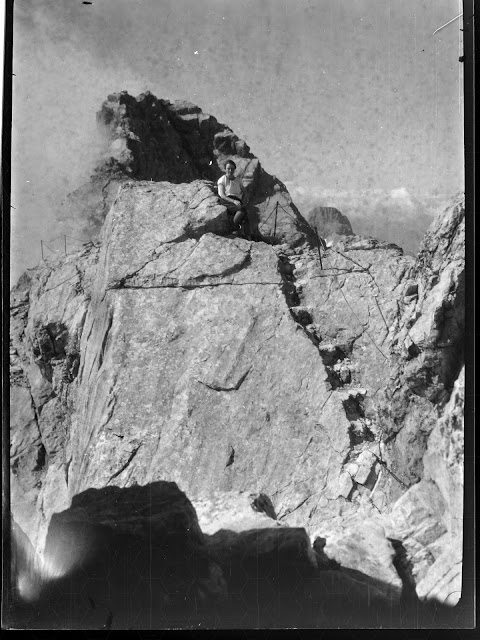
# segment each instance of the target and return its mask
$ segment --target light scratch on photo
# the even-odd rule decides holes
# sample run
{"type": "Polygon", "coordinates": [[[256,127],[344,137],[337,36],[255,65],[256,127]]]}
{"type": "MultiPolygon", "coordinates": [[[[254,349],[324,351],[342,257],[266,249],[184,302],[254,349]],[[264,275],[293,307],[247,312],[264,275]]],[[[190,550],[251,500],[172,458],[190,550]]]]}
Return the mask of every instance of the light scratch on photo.
{"type": "Polygon", "coordinates": [[[439,31],[453,22],[464,15],[462,13],[457,16],[437,29],[438,30],[434,31],[432,35],[434,35],[439,32],[439,31]]]}

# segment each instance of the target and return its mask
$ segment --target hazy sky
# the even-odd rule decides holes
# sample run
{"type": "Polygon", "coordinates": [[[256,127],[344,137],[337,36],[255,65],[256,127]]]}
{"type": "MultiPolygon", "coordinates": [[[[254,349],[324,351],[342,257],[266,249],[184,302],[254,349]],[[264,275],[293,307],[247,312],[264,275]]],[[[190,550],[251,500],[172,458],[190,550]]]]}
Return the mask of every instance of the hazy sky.
{"type": "Polygon", "coordinates": [[[463,188],[463,104],[460,18],[433,36],[435,30],[463,11],[458,0],[95,0],[88,6],[79,0],[16,0],[14,18],[12,183],[12,277],[15,281],[21,270],[40,259],[40,240],[56,237],[55,212],[61,199],[89,176],[100,150],[95,127],[95,114],[108,94],[124,90],[136,95],[148,89],[162,99],[188,99],[224,123],[245,139],[266,170],[294,188],[356,192],[372,189],[390,190],[405,187],[416,196],[455,192],[463,188]]]}

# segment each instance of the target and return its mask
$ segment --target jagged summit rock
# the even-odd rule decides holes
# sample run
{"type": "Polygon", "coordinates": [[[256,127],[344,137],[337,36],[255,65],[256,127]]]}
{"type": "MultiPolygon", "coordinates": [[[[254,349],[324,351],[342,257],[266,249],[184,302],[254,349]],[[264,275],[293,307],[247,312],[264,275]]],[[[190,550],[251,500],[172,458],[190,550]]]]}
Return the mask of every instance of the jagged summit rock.
{"type": "MultiPolygon", "coordinates": [[[[434,588],[435,575],[458,591],[458,553],[445,576],[439,564],[462,537],[457,502],[444,498],[451,489],[456,497],[461,493],[463,325],[464,285],[464,203],[460,197],[432,224],[417,261],[394,244],[352,235],[338,236],[320,256],[301,229],[302,219],[285,216],[282,245],[248,241],[227,234],[227,215],[215,192],[211,175],[235,147],[241,167],[257,167],[250,185],[261,217],[275,212],[260,186],[269,180],[244,146],[190,104],[169,105],[147,94],[135,99],[122,93],[107,100],[102,117],[111,132],[115,165],[122,174],[97,242],[27,272],[12,291],[11,330],[11,483],[13,516],[39,553],[43,552],[52,515],[68,510],[77,495],[115,495],[115,491],[173,481],[199,507],[203,521],[210,518],[228,530],[210,542],[221,565],[236,571],[242,555],[253,559],[253,540],[263,539],[266,566],[270,566],[283,539],[289,559],[300,553],[306,572],[343,562],[349,571],[361,571],[362,553],[373,554],[364,560],[367,589],[377,566],[388,589],[374,588],[378,596],[399,595],[413,582],[416,598],[443,598],[444,588],[434,588]],[[152,142],[140,162],[143,131],[157,128],[189,150],[188,162],[163,166],[172,174],[145,179],[164,151],[152,142]],[[202,157],[201,126],[208,128],[212,155],[202,157]],[[242,523],[234,513],[218,515],[217,504],[248,514],[242,523]],[[265,515],[250,512],[252,494],[265,515]],[[246,523],[262,530],[261,537],[243,529],[246,523]],[[364,524],[361,537],[355,542],[355,528],[364,524]],[[411,576],[396,567],[413,566],[411,576]],[[225,550],[232,542],[233,561],[225,550]],[[411,510],[405,523],[403,505],[411,510]]],[[[275,195],[289,200],[280,183],[272,181],[275,195]]]]}
{"type": "Polygon", "coordinates": [[[332,235],[354,235],[349,219],[334,207],[316,206],[306,215],[306,219],[312,227],[316,228],[319,235],[323,238],[327,238],[332,235]]]}
{"type": "Polygon", "coordinates": [[[134,180],[182,184],[201,179],[210,182],[213,192],[217,179],[223,174],[225,162],[230,158],[234,160],[249,197],[252,221],[262,235],[269,237],[275,235],[275,240],[297,246],[312,238],[311,230],[295,206],[284,184],[266,172],[246,144],[227,126],[218,122],[215,117],[205,113],[197,106],[184,101],[171,102],[156,98],[150,91],[134,97],[124,91],[109,95],[97,115],[99,130],[106,140],[107,150],[95,169],[90,180],[68,196],[62,207],[60,218],[76,225],[75,234],[86,240],[96,239],[121,184],[134,180]]]}

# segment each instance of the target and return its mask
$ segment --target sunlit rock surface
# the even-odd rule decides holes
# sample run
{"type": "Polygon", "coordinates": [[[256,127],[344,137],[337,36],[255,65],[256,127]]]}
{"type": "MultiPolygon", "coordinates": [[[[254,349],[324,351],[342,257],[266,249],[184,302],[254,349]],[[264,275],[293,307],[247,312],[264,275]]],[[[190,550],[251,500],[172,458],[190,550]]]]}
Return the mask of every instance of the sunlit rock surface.
{"type": "Polygon", "coordinates": [[[212,607],[227,598],[227,585],[220,568],[210,557],[192,505],[174,483],[158,482],[142,487],[90,489],[74,497],[69,509],[55,514],[50,521],[44,556],[33,564],[25,561],[26,554],[17,557],[16,578],[18,591],[25,605],[19,608],[24,624],[41,628],[158,628],[176,626],[179,620],[195,619],[207,606],[212,607]]]}
{"type": "MultiPolygon", "coordinates": [[[[27,271],[12,292],[11,331],[11,492],[13,516],[43,562],[52,515],[67,510],[79,494],[175,482],[194,504],[214,562],[221,572],[237,571],[239,554],[255,554],[252,540],[262,541],[268,568],[282,547],[290,564],[292,547],[301,550],[304,585],[320,570],[323,577],[307,592],[310,603],[318,602],[326,580],[346,592],[345,582],[397,603],[407,594],[416,599],[456,604],[461,591],[461,564],[463,465],[464,208],[461,196],[432,224],[417,261],[394,245],[353,235],[334,238],[327,249],[310,244],[312,237],[299,218],[281,230],[282,244],[248,241],[230,234],[226,210],[218,199],[209,169],[236,150],[239,158],[250,159],[249,152],[231,133],[219,136],[211,154],[204,156],[199,140],[194,163],[164,168],[152,147],[144,164],[134,159],[137,141],[123,118],[128,109],[139,109],[138,127],[152,95],[136,100],[122,96],[109,99],[105,113],[111,113],[113,145],[125,167],[136,167],[137,175],[121,181],[104,223],[99,242],[85,245],[82,250],[27,271]],[[155,181],[138,180],[158,165],[155,181]],[[201,177],[191,167],[204,167],[201,177]]],[[[204,121],[196,107],[159,105],[171,115],[161,125],[193,136],[204,121]]]]}
{"type": "Polygon", "coordinates": [[[402,590],[402,582],[393,564],[395,552],[391,544],[386,538],[384,529],[378,523],[367,521],[362,523],[356,522],[354,527],[337,528],[325,534],[326,542],[324,552],[330,559],[334,560],[343,567],[357,570],[383,583],[386,597],[399,598],[402,590]]]}
{"type": "Polygon", "coordinates": [[[157,98],[149,92],[133,97],[124,91],[108,96],[97,115],[99,133],[106,141],[105,153],[88,182],[69,195],[61,207],[60,218],[70,226],[74,236],[87,240],[97,239],[107,214],[116,196],[119,186],[127,181],[137,180],[183,184],[200,179],[209,181],[213,186],[224,172],[226,160],[231,159],[237,164],[236,175],[240,176],[248,194],[249,214],[253,228],[266,237],[275,237],[277,241],[286,241],[294,245],[303,245],[306,236],[311,237],[312,231],[293,203],[286,187],[278,178],[267,173],[245,143],[227,126],[218,122],[215,117],[205,113],[197,106],[184,101],[171,102],[157,98]]]}

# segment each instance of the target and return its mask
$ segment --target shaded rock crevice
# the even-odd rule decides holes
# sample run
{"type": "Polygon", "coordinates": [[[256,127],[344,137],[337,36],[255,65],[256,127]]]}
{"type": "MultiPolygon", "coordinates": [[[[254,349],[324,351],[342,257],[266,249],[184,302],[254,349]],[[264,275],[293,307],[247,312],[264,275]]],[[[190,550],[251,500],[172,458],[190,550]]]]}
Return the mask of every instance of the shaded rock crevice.
{"type": "Polygon", "coordinates": [[[295,275],[295,263],[290,261],[287,254],[279,253],[279,270],[283,281],[282,290],[291,316],[303,333],[315,347],[324,366],[329,387],[333,391],[349,383],[351,379],[348,367],[343,369],[335,366],[352,353],[354,340],[346,345],[323,345],[321,336],[319,336],[308,308],[301,305],[301,287],[297,288],[297,281],[295,275]]]}
{"type": "Polygon", "coordinates": [[[157,289],[173,289],[190,290],[206,288],[211,288],[229,286],[237,287],[252,286],[278,286],[278,282],[264,282],[252,281],[250,282],[221,282],[217,283],[213,282],[200,283],[166,284],[160,285],[162,284],[147,287],[139,285],[137,286],[132,285],[115,288],[111,290],[134,290],[157,289]]]}
{"type": "Polygon", "coordinates": [[[230,467],[235,461],[235,450],[233,446],[229,444],[228,450],[228,454],[226,462],[225,467],[226,468],[230,467]]]}
{"type": "Polygon", "coordinates": [[[311,498],[313,494],[310,494],[305,497],[302,501],[295,505],[296,506],[286,508],[286,509],[282,514],[277,516],[277,520],[281,520],[286,517],[291,515],[293,513],[298,510],[311,498]]]}
{"type": "Polygon", "coordinates": [[[225,392],[238,391],[246,379],[250,372],[252,367],[248,367],[246,371],[239,376],[235,384],[228,386],[219,385],[211,382],[207,382],[200,379],[197,381],[205,386],[215,391],[223,391],[225,392]]]}
{"type": "Polygon", "coordinates": [[[402,599],[405,604],[414,605],[418,603],[419,601],[416,591],[416,584],[413,572],[413,564],[409,558],[408,553],[401,541],[392,538],[388,538],[393,547],[395,554],[392,562],[402,582],[402,599]]]}
{"type": "MultiPolygon", "coordinates": [[[[307,306],[301,306],[301,284],[298,288],[295,272],[296,264],[289,259],[287,254],[279,253],[279,270],[282,276],[283,282],[282,290],[293,319],[304,334],[315,347],[323,364],[327,377],[327,383],[333,393],[352,384],[352,371],[355,367],[351,360],[355,343],[362,335],[357,335],[344,343],[327,344],[323,342],[307,306]]],[[[350,442],[350,449],[346,454],[345,462],[347,461],[354,446],[364,442],[374,442],[377,438],[374,433],[366,426],[363,404],[364,394],[347,391],[347,396],[342,402],[346,417],[350,422],[349,432],[350,442]]],[[[351,496],[355,488],[348,494],[351,496]]]]}
{"type": "Polygon", "coordinates": [[[120,469],[110,476],[106,483],[107,485],[114,479],[124,472],[133,460],[141,446],[141,442],[132,450],[128,458],[124,464],[120,467],[120,469]]]}
{"type": "Polygon", "coordinates": [[[102,367],[104,360],[108,341],[110,333],[112,328],[113,322],[113,311],[111,311],[108,316],[105,329],[100,348],[98,355],[98,370],[102,367]]]}
{"type": "Polygon", "coordinates": [[[46,450],[43,444],[44,443],[41,443],[38,448],[38,450],[35,467],[34,466],[34,471],[43,471],[45,467],[47,460],[47,455],[46,450]]]}
{"type": "Polygon", "coordinates": [[[322,355],[319,349],[320,338],[318,337],[312,324],[312,318],[308,308],[301,306],[300,293],[297,284],[295,274],[295,265],[289,258],[288,254],[281,251],[277,253],[278,257],[278,270],[282,279],[281,289],[291,316],[298,327],[302,332],[315,347],[321,357],[322,355]]]}

